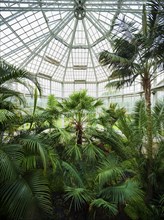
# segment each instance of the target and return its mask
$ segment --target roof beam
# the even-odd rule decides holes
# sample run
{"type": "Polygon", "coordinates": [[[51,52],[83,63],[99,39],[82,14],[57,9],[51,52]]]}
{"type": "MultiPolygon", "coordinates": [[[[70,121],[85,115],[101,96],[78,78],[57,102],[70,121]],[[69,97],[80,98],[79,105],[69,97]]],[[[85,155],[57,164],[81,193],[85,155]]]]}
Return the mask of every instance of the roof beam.
{"type": "Polygon", "coordinates": [[[69,13],[68,13],[66,17],[61,21],[60,21],[56,27],[52,30],[53,34],[50,34],[42,41],[41,42],[25,60],[21,63],[20,67],[24,67],[30,62],[31,62],[32,58],[33,60],[34,58],[43,48],[47,46],[52,39],[55,38],[55,37],[65,26],[66,25],[74,18],[74,15],[69,13]]]}
{"type": "Polygon", "coordinates": [[[71,46],[73,45],[73,41],[75,36],[76,30],[78,24],[78,20],[76,19],[75,18],[75,22],[74,26],[71,40],[70,45],[70,49],[68,53],[66,65],[63,77],[63,82],[65,80],[66,72],[67,69],[70,56],[72,50],[71,46]]]}
{"type": "Polygon", "coordinates": [[[19,41],[23,44],[25,48],[29,50],[31,52],[32,52],[29,47],[28,47],[20,37],[8,23],[9,22],[6,22],[4,18],[3,19],[2,15],[0,15],[1,18],[6,25],[12,32],[16,37],[18,40],[19,38],[19,41]]]}
{"type": "Polygon", "coordinates": [[[86,39],[88,44],[89,54],[90,52],[91,61],[93,66],[94,76],[95,74],[96,84],[97,82],[97,77],[95,69],[95,64],[94,66],[93,58],[91,50],[91,48],[88,35],[86,26],[84,20],[82,20],[82,23],[84,28],[86,39]]]}
{"type": "MultiPolygon", "coordinates": [[[[6,7],[1,7],[1,9],[2,11],[22,11],[26,12],[31,11],[29,12],[34,11],[40,11],[40,7],[30,8],[32,7],[12,7],[12,10],[11,10],[11,6],[10,8],[6,7]]],[[[107,7],[109,8],[104,8],[100,7],[102,8],[93,7],[89,8],[89,7],[86,8],[86,12],[117,12],[118,9],[117,8],[113,8],[110,6],[107,7]]],[[[63,8],[55,7],[57,8],[53,7],[48,8],[46,7],[42,7],[42,10],[47,11],[56,11],[58,12],[59,10],[65,12],[63,11],[68,12],[74,12],[74,9],[72,8],[67,8],[69,7],[63,8]]],[[[142,9],[140,8],[136,9],[130,8],[122,8],[121,11],[123,13],[141,13],[142,11],[142,9]]]]}

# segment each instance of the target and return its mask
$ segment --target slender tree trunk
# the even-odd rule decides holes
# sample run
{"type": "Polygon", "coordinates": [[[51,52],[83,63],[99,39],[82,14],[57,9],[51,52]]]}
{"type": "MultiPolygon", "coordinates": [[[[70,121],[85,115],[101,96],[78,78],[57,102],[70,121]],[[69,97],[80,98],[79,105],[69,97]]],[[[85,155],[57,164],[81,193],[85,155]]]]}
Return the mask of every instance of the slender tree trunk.
{"type": "Polygon", "coordinates": [[[150,182],[149,181],[150,174],[152,173],[153,154],[153,142],[152,127],[152,123],[151,106],[151,84],[150,77],[146,76],[145,78],[144,85],[145,103],[146,105],[147,123],[147,139],[146,143],[147,159],[147,184],[148,182],[147,189],[147,200],[149,201],[152,197],[152,186],[150,182]]]}

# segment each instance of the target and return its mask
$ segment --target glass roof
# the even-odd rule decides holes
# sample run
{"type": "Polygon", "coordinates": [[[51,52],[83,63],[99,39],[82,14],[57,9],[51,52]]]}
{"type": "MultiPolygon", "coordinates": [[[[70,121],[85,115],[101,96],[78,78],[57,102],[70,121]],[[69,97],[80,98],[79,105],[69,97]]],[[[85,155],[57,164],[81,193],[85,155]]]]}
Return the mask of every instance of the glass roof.
{"type": "Polygon", "coordinates": [[[121,17],[125,16],[139,24],[141,20],[142,5],[147,1],[121,0],[75,0],[66,0],[62,1],[58,0],[0,0],[1,13],[0,18],[0,40],[1,57],[8,62],[17,66],[25,69],[41,77],[45,77],[52,80],[63,83],[72,82],[100,82],[107,81],[109,73],[107,69],[99,65],[98,58],[99,53],[103,50],[110,50],[111,46],[111,39],[114,34],[120,34],[113,31],[111,27],[117,17],[121,17]]]}

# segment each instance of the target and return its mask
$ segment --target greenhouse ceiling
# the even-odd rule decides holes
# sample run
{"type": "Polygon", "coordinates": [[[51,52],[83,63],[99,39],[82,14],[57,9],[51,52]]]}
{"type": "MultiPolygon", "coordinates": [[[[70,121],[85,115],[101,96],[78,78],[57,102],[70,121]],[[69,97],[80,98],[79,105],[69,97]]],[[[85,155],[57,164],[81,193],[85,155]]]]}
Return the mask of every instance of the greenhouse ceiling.
{"type": "Polygon", "coordinates": [[[1,13],[0,18],[1,58],[12,64],[25,69],[35,74],[39,77],[44,77],[57,82],[87,82],[94,83],[108,81],[109,71],[100,65],[98,61],[99,53],[103,50],[110,50],[111,46],[112,37],[118,33],[111,28],[117,18],[123,18],[125,15],[127,19],[135,21],[138,26],[141,22],[142,7],[146,0],[141,1],[115,0],[96,0],[92,1],[88,0],[68,0],[62,1],[58,0],[0,0],[1,13]]]}

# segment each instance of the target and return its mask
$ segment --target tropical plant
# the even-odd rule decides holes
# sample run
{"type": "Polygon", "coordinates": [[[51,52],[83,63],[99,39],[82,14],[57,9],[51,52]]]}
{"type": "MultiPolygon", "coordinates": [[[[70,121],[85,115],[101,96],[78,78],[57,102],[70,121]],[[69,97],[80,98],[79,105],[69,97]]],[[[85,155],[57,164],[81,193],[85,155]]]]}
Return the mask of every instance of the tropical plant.
{"type": "Polygon", "coordinates": [[[92,97],[87,95],[87,91],[85,90],[79,92],[75,92],[71,95],[70,95],[68,99],[64,100],[63,100],[62,104],[63,108],[63,112],[65,113],[65,116],[70,118],[71,120],[69,126],[73,125],[74,128],[76,132],[77,143],[78,145],[82,145],[84,132],[84,126],[85,124],[85,127],[89,120],[89,116],[94,115],[95,117],[95,113],[96,109],[102,105],[102,101],[100,100],[96,100],[96,99],[92,97]]]}
{"type": "MultiPolygon", "coordinates": [[[[101,52],[99,58],[101,65],[106,65],[112,68],[112,73],[108,80],[110,80],[107,87],[114,86],[119,88],[125,85],[130,85],[136,80],[141,79],[141,84],[144,92],[144,96],[146,105],[147,124],[146,133],[147,145],[146,147],[148,164],[147,167],[147,176],[149,177],[151,173],[152,169],[153,145],[152,122],[151,107],[151,84],[153,80],[157,77],[159,69],[163,66],[164,62],[163,47],[164,49],[163,32],[164,22],[163,18],[164,6],[163,1],[157,0],[153,0],[148,3],[147,7],[151,7],[147,14],[146,6],[143,4],[142,23],[142,27],[138,30],[135,26],[135,22],[128,22],[124,19],[117,23],[116,22],[115,28],[119,28],[119,32],[122,32],[122,37],[114,37],[113,42],[113,53],[106,51],[101,52]]],[[[150,185],[148,195],[151,199],[152,190],[150,185]]]]}
{"type": "Polygon", "coordinates": [[[23,99],[20,92],[16,91],[12,89],[12,85],[13,83],[17,83],[22,85],[26,87],[29,91],[31,94],[33,91],[33,86],[32,88],[28,82],[28,81],[33,83],[37,88],[39,91],[40,92],[41,92],[41,88],[35,76],[28,72],[28,71],[18,68],[13,65],[9,64],[6,62],[2,60],[0,60],[0,96],[5,97],[5,99],[13,97],[15,97],[19,99],[19,101],[22,101],[23,99]],[[26,82],[25,80],[26,78],[26,82]]]}
{"type": "Polygon", "coordinates": [[[47,178],[45,174],[48,166],[49,161],[55,162],[50,158],[53,158],[53,150],[44,144],[39,137],[35,136],[21,136],[14,137],[10,142],[1,144],[0,151],[0,177],[1,175],[0,184],[0,202],[1,206],[0,211],[2,217],[10,219],[42,219],[42,217],[48,216],[52,215],[52,208],[50,194],[50,190],[48,186],[47,178]]]}

